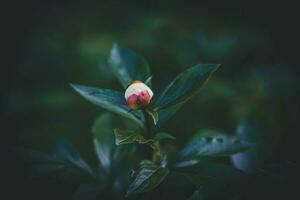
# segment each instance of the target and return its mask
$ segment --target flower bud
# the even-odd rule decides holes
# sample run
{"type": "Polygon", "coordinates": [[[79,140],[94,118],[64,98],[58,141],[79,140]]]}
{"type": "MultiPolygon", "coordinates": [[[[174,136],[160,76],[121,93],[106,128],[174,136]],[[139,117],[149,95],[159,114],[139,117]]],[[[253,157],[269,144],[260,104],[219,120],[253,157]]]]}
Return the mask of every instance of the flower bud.
{"type": "Polygon", "coordinates": [[[133,81],[126,90],[125,93],[125,98],[128,105],[131,109],[135,110],[143,108],[147,106],[150,102],[152,98],[153,94],[152,90],[145,84],[138,80],[134,81],[133,81]]]}

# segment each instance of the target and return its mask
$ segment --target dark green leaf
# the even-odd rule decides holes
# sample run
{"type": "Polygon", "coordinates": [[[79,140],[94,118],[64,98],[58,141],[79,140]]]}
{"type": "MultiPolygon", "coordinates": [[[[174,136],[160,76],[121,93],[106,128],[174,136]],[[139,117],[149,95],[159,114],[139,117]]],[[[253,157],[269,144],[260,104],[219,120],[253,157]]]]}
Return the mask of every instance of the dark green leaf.
{"type": "Polygon", "coordinates": [[[211,199],[223,197],[225,199],[232,195],[236,195],[236,191],[238,191],[241,186],[249,181],[249,177],[241,171],[232,167],[221,164],[199,161],[198,163],[187,167],[183,164],[179,164],[176,166],[182,166],[175,169],[177,172],[181,173],[185,176],[196,186],[200,193],[201,197],[211,199]]]}
{"type": "Polygon", "coordinates": [[[202,198],[200,196],[199,191],[196,191],[192,194],[193,195],[186,200],[201,200],[202,198]]]}
{"type": "Polygon", "coordinates": [[[133,122],[124,118],[120,119],[119,117],[112,114],[113,113],[104,112],[98,117],[96,119],[92,127],[92,131],[94,135],[94,149],[100,163],[98,173],[99,173],[99,177],[105,181],[110,175],[117,176],[118,181],[121,181],[123,186],[125,186],[122,180],[124,179],[124,175],[129,168],[130,162],[132,161],[131,157],[134,153],[136,147],[132,145],[120,146],[117,147],[115,144],[115,139],[113,131],[114,127],[123,127],[123,126],[127,127],[127,123],[133,124],[131,123],[133,122]]]}
{"type": "Polygon", "coordinates": [[[96,118],[92,126],[91,130],[92,132],[99,141],[105,141],[105,143],[112,141],[111,133],[113,132],[113,118],[112,114],[108,113],[109,112],[104,112],[96,118]]]}
{"type": "Polygon", "coordinates": [[[138,123],[141,127],[144,127],[144,117],[142,112],[140,111],[130,111],[130,108],[128,107],[124,97],[123,93],[117,91],[106,89],[102,89],[91,87],[84,86],[75,84],[71,84],[72,87],[87,100],[101,107],[110,111],[128,118],[133,120],[138,123]]]}
{"type": "Polygon", "coordinates": [[[168,106],[184,102],[186,101],[199,91],[199,90],[203,84],[207,81],[211,74],[217,69],[219,65],[217,64],[199,64],[189,69],[188,69],[182,73],[177,76],[166,88],[155,103],[155,107],[158,107],[158,109],[161,109],[168,106]]]}
{"type": "Polygon", "coordinates": [[[169,173],[169,169],[157,166],[153,162],[149,161],[145,162],[145,160],[141,165],[139,171],[135,173],[135,177],[133,181],[128,188],[126,196],[137,193],[141,193],[149,191],[153,189],[159,185],[165,178],[168,174],[169,173]]]}
{"type": "Polygon", "coordinates": [[[115,139],[115,144],[118,145],[128,144],[136,142],[143,144],[144,144],[151,141],[152,140],[147,140],[141,135],[140,134],[129,131],[125,131],[117,128],[114,129],[115,139]]]}
{"type": "Polygon", "coordinates": [[[152,76],[151,76],[149,77],[148,77],[144,83],[149,87],[151,88],[152,86],[151,81],[152,83],[152,76]]]}
{"type": "Polygon", "coordinates": [[[72,196],[72,200],[94,200],[99,199],[99,197],[102,191],[102,196],[104,192],[102,188],[104,186],[100,187],[99,186],[99,185],[91,183],[81,183],[76,190],[72,196]]]}
{"type": "Polygon", "coordinates": [[[109,170],[111,162],[111,156],[114,145],[114,143],[112,135],[113,131],[112,122],[112,115],[109,113],[104,113],[99,116],[95,121],[92,127],[92,133],[95,135],[94,140],[94,145],[95,151],[100,162],[102,167],[107,170],[109,170]]]}
{"type": "Polygon", "coordinates": [[[93,143],[94,141],[94,146],[96,154],[98,159],[101,164],[101,165],[104,169],[109,170],[109,169],[111,162],[110,156],[111,156],[110,148],[108,146],[104,145],[103,146],[97,138],[94,138],[93,143]]]}
{"type": "Polygon", "coordinates": [[[176,140],[176,138],[170,134],[164,132],[160,132],[156,134],[154,139],[159,140],[176,140]]]}
{"type": "Polygon", "coordinates": [[[113,73],[118,79],[121,83],[124,88],[126,88],[132,81],[137,80],[146,81],[147,78],[151,76],[150,71],[148,64],[145,59],[141,56],[128,49],[124,48],[117,44],[114,44],[110,53],[110,56],[108,60],[108,63],[113,73]]]}
{"type": "Polygon", "coordinates": [[[24,149],[17,150],[17,155],[20,156],[22,163],[23,161],[24,167],[27,165],[29,166],[29,174],[34,177],[51,177],[64,182],[72,182],[72,184],[75,184],[85,180],[86,181],[95,181],[96,175],[93,168],[90,167],[80,156],[73,148],[71,144],[64,140],[59,140],[57,144],[57,148],[54,155],[49,155],[45,153],[32,150],[24,149]]]}
{"type": "Polygon", "coordinates": [[[22,148],[18,148],[17,150],[16,148],[16,153],[19,159],[24,162],[27,163],[53,163],[57,162],[60,164],[64,163],[60,161],[56,158],[43,152],[41,152],[33,150],[22,148]]]}
{"type": "Polygon", "coordinates": [[[224,156],[229,155],[247,150],[251,147],[253,146],[253,145],[247,142],[242,141],[238,138],[234,136],[230,136],[223,133],[218,132],[210,130],[203,130],[205,131],[201,131],[197,132],[195,136],[190,140],[186,146],[181,152],[181,156],[184,157],[210,156],[224,156]]]}
{"type": "Polygon", "coordinates": [[[37,177],[46,176],[52,173],[56,173],[65,169],[67,167],[66,166],[65,162],[59,159],[42,152],[27,149],[21,148],[16,150],[16,153],[18,157],[22,163],[31,165],[30,166],[30,170],[29,172],[31,176],[37,177]]]}
{"type": "Polygon", "coordinates": [[[184,103],[180,103],[178,104],[166,107],[162,109],[157,110],[159,118],[157,124],[158,128],[159,127],[172,117],[181,107],[183,104],[184,103]]]}
{"type": "Polygon", "coordinates": [[[73,148],[72,144],[67,141],[63,139],[61,139],[56,142],[55,156],[59,158],[77,168],[83,172],[84,172],[92,176],[95,176],[95,174],[93,170],[88,164],[85,160],[83,160],[77,151],[73,148]]]}
{"type": "Polygon", "coordinates": [[[250,151],[238,153],[231,156],[231,159],[235,167],[246,172],[251,173],[255,171],[262,164],[263,158],[263,141],[256,123],[256,122],[252,115],[248,120],[240,124],[239,125],[236,130],[236,135],[240,138],[250,143],[256,143],[255,147],[250,150],[250,151]]]}

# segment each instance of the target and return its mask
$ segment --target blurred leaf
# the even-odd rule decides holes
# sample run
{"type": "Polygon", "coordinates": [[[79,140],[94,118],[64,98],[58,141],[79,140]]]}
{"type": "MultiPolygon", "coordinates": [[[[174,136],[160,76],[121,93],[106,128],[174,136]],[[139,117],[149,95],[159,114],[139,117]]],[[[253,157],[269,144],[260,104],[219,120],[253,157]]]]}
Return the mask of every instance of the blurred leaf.
{"type": "Polygon", "coordinates": [[[252,145],[252,144],[242,141],[238,138],[234,136],[229,136],[223,133],[218,132],[211,130],[203,130],[205,131],[200,131],[195,134],[195,135],[188,143],[183,149],[180,153],[182,157],[186,157],[207,156],[224,156],[228,155],[247,150],[254,145],[252,145]]]}
{"type": "Polygon", "coordinates": [[[231,156],[231,159],[235,167],[245,172],[250,173],[254,172],[256,168],[260,165],[263,159],[263,141],[256,124],[254,119],[251,116],[251,118],[240,124],[239,125],[236,130],[236,135],[240,138],[250,143],[254,143],[256,144],[255,148],[253,148],[250,150],[246,152],[238,153],[231,156]]]}
{"type": "Polygon", "coordinates": [[[66,167],[65,162],[59,159],[42,152],[20,148],[16,150],[16,151],[18,158],[26,164],[29,164],[30,166],[31,171],[30,172],[32,176],[38,176],[36,177],[47,175],[54,172],[58,172],[63,170],[67,168],[66,167]]]}
{"type": "Polygon", "coordinates": [[[99,116],[95,121],[92,127],[92,132],[95,136],[94,141],[94,145],[95,151],[100,162],[102,167],[107,170],[109,170],[111,162],[111,160],[110,156],[111,156],[114,145],[114,143],[112,135],[113,131],[112,124],[112,115],[109,113],[104,113],[99,116]]]}
{"type": "MultiPolygon", "coordinates": [[[[25,162],[36,163],[45,163],[58,162],[58,160],[58,159],[43,152],[32,150],[27,149],[23,148],[19,148],[15,150],[18,157],[18,159],[20,159],[25,162]]],[[[60,160],[59,162],[62,163],[60,160]]]]}
{"type": "Polygon", "coordinates": [[[186,101],[198,92],[202,85],[207,81],[210,76],[219,66],[218,64],[199,64],[195,66],[188,69],[177,76],[166,88],[155,103],[155,105],[158,109],[162,109],[165,107],[184,102],[186,101]]]}
{"type": "Polygon", "coordinates": [[[199,191],[195,191],[192,195],[192,196],[187,199],[188,200],[201,200],[200,196],[199,191]]]}
{"type": "Polygon", "coordinates": [[[139,170],[139,171],[135,173],[135,177],[133,181],[128,188],[126,196],[137,193],[141,193],[149,191],[153,189],[159,185],[165,178],[169,173],[169,169],[161,167],[158,166],[151,161],[143,161],[139,170]]]}
{"type": "MultiPolygon", "coordinates": [[[[144,58],[136,53],[117,44],[114,44],[110,53],[110,56],[108,60],[108,63],[113,73],[118,79],[121,83],[123,87],[124,88],[128,88],[127,87],[132,81],[136,80],[140,80],[144,83],[147,79],[147,78],[151,76],[150,71],[148,64],[144,58]]],[[[150,79],[150,83],[151,85],[151,81],[150,79]]]]}
{"type": "Polygon", "coordinates": [[[69,142],[63,139],[56,141],[57,146],[55,150],[55,154],[58,158],[62,158],[63,160],[68,162],[72,164],[75,168],[76,167],[82,171],[94,177],[95,175],[94,171],[93,170],[81,157],[78,153],[69,142]]]}
{"type": "Polygon", "coordinates": [[[98,159],[101,164],[101,165],[104,169],[109,170],[111,162],[110,158],[111,152],[110,153],[110,148],[105,145],[101,144],[99,140],[96,138],[94,138],[93,143],[94,141],[94,146],[96,154],[98,159]]]}
{"type": "Polygon", "coordinates": [[[241,171],[232,167],[221,164],[199,161],[197,164],[186,166],[180,163],[176,166],[182,166],[174,169],[185,176],[196,186],[200,193],[204,198],[213,199],[215,198],[218,199],[221,197],[224,199],[232,195],[236,195],[239,188],[245,184],[249,181],[249,177],[241,171]]]}
{"type": "Polygon", "coordinates": [[[56,162],[49,163],[45,163],[35,164],[31,165],[32,174],[31,175],[35,177],[39,177],[46,176],[53,173],[63,172],[66,168],[66,164],[65,163],[61,163],[58,161],[56,162]]]}
{"type": "Polygon", "coordinates": [[[94,169],[89,166],[80,156],[73,148],[71,144],[64,140],[58,140],[54,155],[49,155],[45,153],[32,150],[22,149],[21,151],[17,151],[17,154],[25,164],[29,166],[30,171],[29,172],[31,176],[38,177],[46,177],[50,175],[56,178],[61,181],[66,182],[78,183],[84,180],[93,181],[95,180],[96,176],[94,169]]]}
{"type": "Polygon", "coordinates": [[[142,112],[140,111],[130,111],[130,108],[128,107],[123,94],[120,92],[112,90],[106,89],[102,89],[91,87],[84,86],[75,84],[71,84],[72,87],[87,100],[103,108],[120,115],[128,118],[131,119],[136,122],[142,127],[144,127],[144,117],[142,112]]]}
{"type": "Polygon", "coordinates": [[[151,81],[152,83],[152,76],[151,76],[147,78],[144,83],[149,87],[151,88],[152,86],[151,81]]]}
{"type": "Polygon", "coordinates": [[[125,190],[129,183],[127,173],[130,169],[132,164],[134,161],[133,155],[137,155],[135,153],[136,148],[134,145],[130,145],[116,146],[113,131],[114,133],[113,127],[118,126],[126,126],[127,123],[133,123],[125,118],[120,119],[110,113],[105,112],[100,115],[95,121],[92,128],[92,132],[95,134],[94,141],[94,147],[99,160],[101,165],[98,172],[102,187],[103,187],[105,191],[107,187],[120,191],[121,190],[125,190]]]}
{"type": "Polygon", "coordinates": [[[154,138],[154,139],[159,140],[176,140],[176,138],[170,134],[164,132],[160,132],[156,134],[154,138]]]}
{"type": "Polygon", "coordinates": [[[193,166],[199,163],[199,160],[185,160],[187,161],[182,161],[174,165],[174,167],[181,168],[186,168],[192,166],[193,166]]]}
{"type": "Polygon", "coordinates": [[[78,188],[76,190],[72,196],[72,199],[77,200],[95,200],[100,198],[99,192],[102,192],[100,191],[99,190],[99,185],[98,188],[96,184],[86,183],[82,183],[84,184],[80,184],[78,188]]]}

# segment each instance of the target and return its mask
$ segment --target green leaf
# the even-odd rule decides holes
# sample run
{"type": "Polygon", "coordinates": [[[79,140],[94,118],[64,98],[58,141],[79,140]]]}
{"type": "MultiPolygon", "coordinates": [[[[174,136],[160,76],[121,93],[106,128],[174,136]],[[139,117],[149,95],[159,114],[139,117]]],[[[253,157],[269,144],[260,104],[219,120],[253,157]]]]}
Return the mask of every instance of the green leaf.
{"type": "Polygon", "coordinates": [[[16,155],[20,159],[22,166],[28,168],[30,176],[37,177],[51,177],[57,180],[65,182],[72,182],[72,184],[76,184],[85,181],[95,181],[97,177],[96,171],[84,160],[68,141],[61,139],[56,142],[56,148],[53,154],[47,154],[42,152],[21,148],[16,149],[16,155]]]}
{"type": "Polygon", "coordinates": [[[177,76],[166,88],[162,93],[156,102],[155,105],[158,109],[161,109],[168,106],[184,102],[186,101],[198,92],[202,85],[207,81],[210,76],[219,66],[219,64],[199,64],[195,66],[188,69],[177,76]]]}
{"type": "Polygon", "coordinates": [[[163,132],[160,132],[156,134],[154,139],[159,140],[167,140],[167,139],[171,140],[175,140],[177,139],[173,136],[167,133],[163,132]]]}
{"type": "Polygon", "coordinates": [[[200,197],[199,191],[196,191],[192,194],[193,195],[186,200],[201,200],[201,195],[200,197]]]}
{"type": "MultiPolygon", "coordinates": [[[[121,83],[124,88],[128,88],[127,87],[132,81],[137,80],[146,81],[147,78],[151,76],[150,71],[148,64],[144,58],[136,53],[117,44],[114,44],[111,50],[110,55],[108,61],[108,63],[113,73],[121,83]]],[[[151,81],[150,79],[150,83],[151,85],[151,81]]]]}
{"type": "Polygon", "coordinates": [[[137,133],[135,133],[131,131],[126,131],[116,128],[114,129],[115,139],[115,144],[118,145],[128,144],[132,143],[137,142],[141,144],[143,144],[153,141],[151,140],[147,140],[141,135],[137,133]]]}
{"type": "Polygon", "coordinates": [[[115,138],[113,132],[114,127],[122,127],[125,125],[125,129],[127,123],[133,124],[131,123],[133,122],[125,118],[120,119],[119,117],[108,112],[103,112],[98,116],[94,122],[92,127],[92,131],[94,136],[94,149],[98,159],[100,163],[97,167],[97,171],[100,176],[98,177],[104,178],[113,174],[118,176],[119,180],[124,178],[122,174],[126,173],[130,168],[132,159],[131,156],[134,155],[135,150],[135,146],[131,145],[117,146],[115,144],[115,138]]]}
{"type": "Polygon", "coordinates": [[[227,165],[201,161],[201,159],[198,163],[187,167],[179,163],[177,166],[181,166],[183,167],[178,167],[174,170],[179,173],[183,174],[188,179],[195,185],[204,199],[215,199],[213,198],[220,199],[220,197],[226,199],[232,199],[230,198],[226,198],[232,195],[236,195],[236,191],[239,191],[239,187],[248,182],[250,178],[246,174],[239,170],[227,165]]]}
{"type": "Polygon", "coordinates": [[[72,87],[87,100],[103,108],[120,115],[128,118],[131,119],[137,123],[142,127],[144,127],[144,117],[142,112],[140,111],[130,111],[130,108],[128,107],[124,97],[123,93],[117,91],[106,89],[102,89],[91,87],[84,86],[75,84],[71,84],[72,87]]]}
{"type": "Polygon", "coordinates": [[[188,143],[183,149],[180,153],[182,157],[187,157],[210,156],[224,156],[233,154],[247,150],[251,147],[253,147],[253,144],[243,141],[242,141],[238,138],[234,136],[230,136],[223,133],[218,132],[210,130],[203,130],[205,131],[200,131],[195,134],[195,135],[188,143]]]}
{"type": "Polygon", "coordinates": [[[151,76],[147,78],[144,83],[149,87],[151,88],[152,86],[151,81],[152,83],[152,76],[151,76]]]}
{"type": "Polygon", "coordinates": [[[159,127],[172,117],[181,107],[183,104],[184,103],[180,103],[178,104],[166,107],[162,109],[160,109],[156,112],[158,112],[159,119],[156,125],[158,127],[159,127]]]}
{"type": "Polygon", "coordinates": [[[95,135],[94,140],[94,145],[95,151],[100,162],[102,167],[107,170],[109,170],[111,163],[111,155],[113,150],[114,144],[113,138],[112,135],[113,130],[112,123],[112,115],[109,113],[104,113],[99,116],[94,122],[94,123],[92,127],[92,133],[95,135]]]}
{"type": "Polygon", "coordinates": [[[46,153],[28,149],[23,148],[19,148],[17,149],[16,150],[16,156],[17,154],[19,160],[24,164],[24,166],[28,164],[30,165],[30,172],[29,170],[30,175],[35,177],[39,177],[53,173],[59,172],[64,170],[66,169],[66,165],[64,161],[53,156],[46,154],[46,153]]]}
{"type": "Polygon", "coordinates": [[[169,169],[161,167],[156,165],[151,161],[144,161],[141,165],[140,169],[135,173],[135,177],[133,181],[128,188],[126,196],[133,194],[141,193],[149,191],[153,189],[159,185],[166,177],[169,173],[169,169]]]}
{"type": "Polygon", "coordinates": [[[56,141],[56,145],[55,154],[56,157],[61,159],[69,164],[70,164],[81,171],[93,177],[95,176],[95,172],[94,171],[89,165],[80,155],[74,148],[71,143],[66,140],[62,139],[56,141]]]}
{"type": "Polygon", "coordinates": [[[236,135],[244,140],[250,143],[255,143],[255,147],[250,150],[246,152],[243,152],[232,155],[231,158],[233,165],[237,168],[243,171],[248,173],[252,173],[258,168],[262,165],[263,157],[264,153],[262,152],[264,151],[263,140],[261,134],[254,116],[250,115],[250,116],[247,120],[240,124],[238,126],[236,130],[236,135]]]}

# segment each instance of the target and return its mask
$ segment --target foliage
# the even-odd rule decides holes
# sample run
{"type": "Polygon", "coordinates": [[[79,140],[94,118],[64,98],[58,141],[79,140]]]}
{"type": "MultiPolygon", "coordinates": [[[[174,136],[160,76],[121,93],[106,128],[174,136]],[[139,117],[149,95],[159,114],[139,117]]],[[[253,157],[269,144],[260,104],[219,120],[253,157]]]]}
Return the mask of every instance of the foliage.
{"type": "MultiPolygon", "coordinates": [[[[150,75],[145,82],[154,90],[156,99],[179,73],[198,63],[223,63],[197,95],[193,96],[187,103],[177,104],[161,110],[147,110],[156,121],[155,132],[171,133],[177,140],[161,139],[160,143],[161,151],[168,156],[162,158],[168,169],[180,159],[193,159],[191,163],[204,158],[211,162],[232,166],[248,173],[253,178],[243,190],[236,186],[235,192],[244,194],[235,198],[227,198],[230,193],[223,194],[222,199],[288,199],[298,193],[294,179],[298,171],[298,134],[300,127],[299,96],[299,72],[297,51],[293,51],[298,37],[295,31],[287,31],[287,26],[296,27],[294,13],[282,8],[285,4],[277,4],[278,9],[269,9],[276,4],[263,3],[256,6],[253,2],[236,4],[225,2],[218,4],[211,2],[196,1],[198,6],[182,1],[154,3],[138,1],[134,4],[111,1],[106,2],[100,1],[60,1],[56,3],[40,3],[36,2],[24,2],[24,6],[19,6],[22,17],[12,17],[20,12],[10,12],[8,19],[15,19],[23,25],[7,29],[12,32],[12,40],[6,40],[15,52],[7,51],[13,58],[7,57],[9,74],[2,79],[1,111],[4,121],[3,138],[10,140],[4,143],[10,146],[20,146],[44,152],[34,152],[52,159],[45,159],[41,156],[36,156],[36,160],[30,168],[39,178],[24,178],[26,165],[12,162],[8,175],[5,186],[11,186],[10,196],[15,194],[28,199],[69,199],[75,191],[74,199],[90,199],[98,193],[102,193],[99,199],[124,199],[128,187],[133,180],[129,172],[138,170],[142,159],[153,160],[150,143],[144,145],[137,142],[131,144],[115,146],[114,128],[141,134],[146,139],[158,139],[157,135],[147,136],[134,116],[129,124],[126,117],[120,117],[106,113],[104,109],[83,101],[67,84],[72,82],[125,92],[108,63],[109,53],[114,41],[136,50],[139,54],[133,53],[136,61],[144,55],[151,67],[150,75]],[[181,156],[182,150],[202,128],[216,131],[231,136],[237,135],[243,142],[255,144],[252,149],[227,156],[181,156]],[[62,156],[52,154],[53,144],[62,137],[71,142],[90,169],[95,169],[105,181],[93,183],[87,174],[68,161],[66,167],[61,164],[62,156]],[[109,141],[105,138],[95,139],[94,130],[89,129],[95,117],[110,116],[115,123],[104,122],[99,128],[108,133],[109,141]],[[124,147],[128,148],[128,157],[117,161],[124,147]],[[55,178],[64,179],[67,184],[61,181],[53,182],[55,178]],[[248,8],[242,13],[241,7],[248,8]],[[285,11],[289,15],[279,14],[285,11]],[[236,5],[237,9],[233,9],[232,5],[236,5]]],[[[127,199],[186,199],[194,193],[198,199],[205,199],[204,191],[192,186],[185,177],[170,168],[170,172],[160,185],[149,192],[128,196],[127,199]]],[[[10,148],[4,145],[4,158],[10,160],[10,148]]],[[[219,178],[209,179],[213,185],[218,185],[219,178]]],[[[222,193],[215,187],[214,193],[222,193]]],[[[137,119],[143,120],[143,113],[137,119]]]]}
{"type": "MultiPolygon", "coordinates": [[[[133,179],[127,191],[127,196],[139,193],[147,192],[155,188],[164,181],[171,169],[168,164],[168,155],[161,149],[161,140],[174,140],[175,137],[167,133],[158,132],[159,129],[157,125],[162,120],[164,124],[167,118],[171,117],[182,105],[198,92],[202,86],[219,66],[216,64],[199,64],[186,70],[177,76],[163,91],[159,96],[154,90],[155,98],[151,104],[143,111],[130,111],[121,92],[104,89],[100,89],[72,84],[72,87],[85,98],[103,108],[133,120],[139,124],[141,128],[136,130],[123,130],[119,128],[114,129],[116,145],[123,145],[136,142],[140,144],[145,144],[151,147],[153,151],[153,160],[142,161],[138,170],[132,175],[133,179]],[[152,123],[147,120],[151,118],[153,119],[152,123]]],[[[177,162],[190,159],[198,159],[205,156],[228,156],[248,149],[251,145],[242,141],[238,138],[214,131],[206,131],[206,132],[196,133],[195,136],[178,154],[177,162]]],[[[137,80],[146,81],[149,86],[151,85],[149,77],[151,77],[150,70],[148,65],[144,58],[133,52],[114,43],[108,61],[108,65],[123,87],[126,88],[132,81],[137,80]]],[[[201,178],[193,180],[197,185],[198,181],[202,181],[201,178]]]]}
{"type": "Polygon", "coordinates": [[[195,134],[195,135],[182,151],[181,154],[183,157],[196,156],[224,156],[234,154],[238,152],[242,152],[248,149],[252,146],[251,144],[244,141],[241,141],[238,137],[234,136],[229,136],[225,134],[210,130],[203,130],[205,131],[200,131],[195,134]]]}
{"type": "MultiPolygon", "coordinates": [[[[218,68],[219,64],[199,64],[187,69],[174,78],[160,93],[154,90],[154,99],[144,110],[130,110],[126,103],[124,96],[124,90],[133,80],[141,80],[152,88],[152,77],[149,66],[143,57],[115,43],[108,59],[108,65],[115,76],[123,87],[120,91],[98,88],[76,84],[71,84],[72,88],[87,100],[104,109],[122,117],[121,121],[126,123],[119,123],[120,119],[109,113],[102,114],[96,119],[92,128],[94,149],[100,165],[91,167],[76,153],[59,148],[58,155],[62,157],[62,161],[68,163],[86,174],[92,181],[93,185],[101,185],[100,189],[95,191],[95,198],[105,194],[106,187],[118,193],[111,192],[111,195],[123,193],[127,187],[126,196],[134,198],[143,193],[149,194],[149,192],[159,189],[159,185],[168,182],[168,178],[173,173],[182,175],[192,182],[197,190],[190,199],[196,199],[200,192],[207,196],[211,196],[215,188],[225,193],[226,184],[232,181],[237,185],[245,180],[245,175],[240,171],[231,167],[218,164],[215,157],[223,157],[227,158],[231,155],[248,150],[255,145],[236,136],[212,130],[198,130],[186,145],[170,152],[167,147],[167,143],[176,143],[176,139],[172,134],[162,131],[161,127],[192,97],[197,94],[210,77],[218,68]],[[135,169],[130,178],[125,174],[131,169],[135,169]]],[[[82,188],[77,191],[76,196],[81,196],[82,188]]],[[[187,120],[181,124],[188,124],[187,120]]]]}

